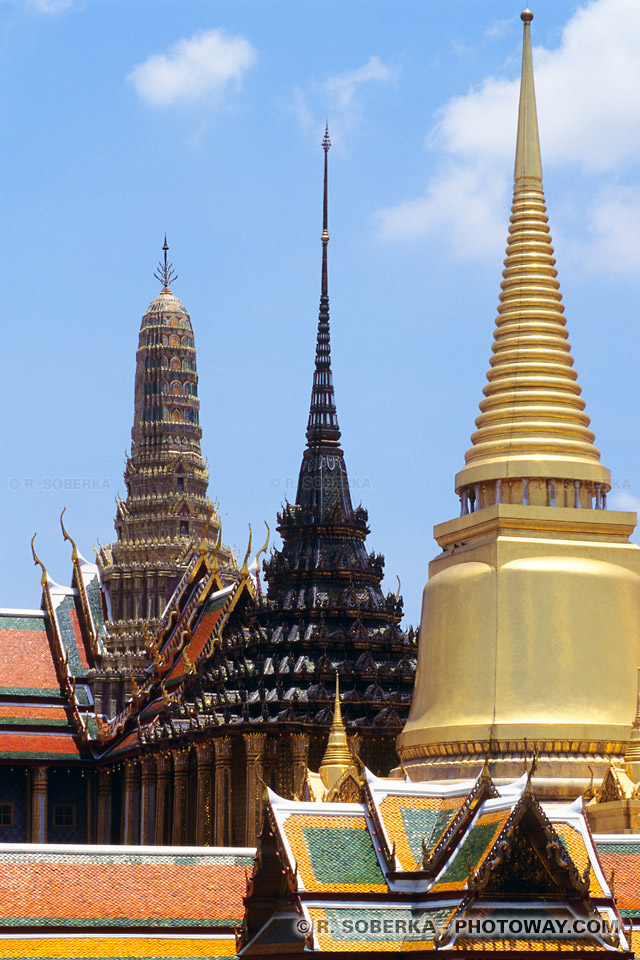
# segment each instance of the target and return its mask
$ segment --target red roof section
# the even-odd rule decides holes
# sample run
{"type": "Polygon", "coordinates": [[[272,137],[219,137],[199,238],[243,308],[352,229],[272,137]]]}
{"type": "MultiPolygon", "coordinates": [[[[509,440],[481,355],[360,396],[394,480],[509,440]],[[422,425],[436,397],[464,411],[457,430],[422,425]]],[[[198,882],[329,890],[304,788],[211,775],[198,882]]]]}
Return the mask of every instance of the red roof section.
{"type": "Polygon", "coordinates": [[[0,629],[0,687],[9,688],[20,688],[55,689],[59,691],[59,685],[43,621],[42,630],[8,629],[0,629]]]}
{"type": "Polygon", "coordinates": [[[76,609],[71,609],[69,614],[73,630],[74,637],[81,664],[84,669],[89,669],[89,663],[87,658],[86,651],[79,620],[76,609]]]}
{"type": "Polygon", "coordinates": [[[606,852],[606,846],[598,844],[598,853],[603,869],[606,878],[610,878],[612,869],[614,870],[614,880],[615,898],[620,911],[640,911],[640,857],[637,852],[621,853],[612,853],[606,852]]]}
{"type": "Polygon", "coordinates": [[[2,731],[0,735],[0,753],[18,755],[27,758],[34,755],[47,755],[54,759],[59,759],[65,756],[76,760],[80,755],[80,750],[74,737],[70,734],[20,733],[16,732],[2,731]]]}
{"type": "Polygon", "coordinates": [[[68,722],[67,714],[65,708],[61,706],[31,705],[7,703],[0,703],[0,724],[3,718],[23,718],[31,720],[53,720],[57,721],[68,722]]]}
{"type": "Polygon", "coordinates": [[[180,920],[180,926],[201,925],[231,926],[241,921],[246,884],[244,865],[198,862],[198,857],[119,855],[50,855],[44,863],[37,854],[6,855],[3,851],[0,858],[3,881],[0,890],[0,926],[20,920],[20,926],[35,920],[41,924],[63,920],[67,926],[90,920],[112,926],[115,919],[117,926],[156,924],[160,921],[180,920]]]}

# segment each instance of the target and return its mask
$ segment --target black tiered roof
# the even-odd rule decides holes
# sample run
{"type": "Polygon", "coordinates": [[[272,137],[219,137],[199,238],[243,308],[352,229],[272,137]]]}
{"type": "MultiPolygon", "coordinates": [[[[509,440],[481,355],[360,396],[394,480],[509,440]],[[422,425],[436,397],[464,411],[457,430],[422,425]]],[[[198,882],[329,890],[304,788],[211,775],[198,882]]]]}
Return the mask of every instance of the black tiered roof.
{"type": "Polygon", "coordinates": [[[278,516],[278,530],[284,544],[263,564],[269,597],[260,615],[261,632],[266,640],[255,645],[255,681],[277,715],[312,721],[320,719],[325,701],[330,705],[336,670],[342,674],[346,719],[359,724],[403,724],[408,711],[415,669],[416,642],[412,632],[406,635],[400,627],[402,598],[391,594],[384,596],[381,587],[385,557],[367,551],[365,543],[369,531],[367,510],[352,505],[347,470],[341,446],[331,367],[327,254],[328,236],[328,152],[330,145],[327,129],[324,138],[324,180],[321,288],[314,375],[308,424],[295,504],[286,504],[278,516]]]}

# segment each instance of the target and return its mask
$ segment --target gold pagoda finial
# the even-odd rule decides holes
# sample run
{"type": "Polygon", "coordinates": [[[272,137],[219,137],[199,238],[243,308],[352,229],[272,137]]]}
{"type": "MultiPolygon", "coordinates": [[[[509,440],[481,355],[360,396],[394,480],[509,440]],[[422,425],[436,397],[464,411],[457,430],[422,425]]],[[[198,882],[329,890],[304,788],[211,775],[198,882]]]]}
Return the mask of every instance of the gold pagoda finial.
{"type": "Polygon", "coordinates": [[[76,562],[79,558],[79,556],[76,544],[66,531],[63,521],[63,517],[66,507],[62,511],[60,517],[60,522],[64,540],[70,542],[72,546],[72,562],[76,562]]]}
{"type": "Polygon", "coordinates": [[[610,472],[600,463],[600,453],[594,441],[571,354],[544,199],[531,50],[530,25],[534,15],[528,9],[523,12],[523,54],[510,227],[489,372],[471,446],[465,454],[465,466],[456,477],[456,490],[461,496],[463,514],[502,502],[504,481],[509,485],[509,502],[527,505],[585,507],[604,507],[604,496],[611,486],[610,472]]]}
{"type": "Polygon", "coordinates": [[[169,284],[178,279],[178,277],[173,268],[172,264],[168,262],[168,252],[169,248],[167,242],[166,234],[165,233],[163,249],[164,255],[164,264],[161,260],[154,275],[163,286],[162,293],[171,293],[169,284]]]}
{"type": "Polygon", "coordinates": [[[42,569],[41,584],[44,588],[48,581],[48,577],[46,569],[44,565],[37,556],[35,552],[34,543],[37,533],[34,533],[31,542],[31,546],[34,563],[35,565],[39,565],[42,569]]]}
{"type": "Polygon", "coordinates": [[[534,15],[527,9],[520,15],[524,25],[523,32],[522,69],[518,121],[518,128],[514,174],[514,180],[526,177],[533,177],[542,180],[542,171],[533,72],[531,48],[530,25],[534,15]]]}
{"type": "Polygon", "coordinates": [[[329,789],[334,786],[341,776],[353,764],[346,731],[342,718],[339,685],[339,677],[336,672],[336,682],[334,704],[333,719],[330,729],[327,747],[322,761],[319,768],[319,772],[325,786],[329,789]]]}

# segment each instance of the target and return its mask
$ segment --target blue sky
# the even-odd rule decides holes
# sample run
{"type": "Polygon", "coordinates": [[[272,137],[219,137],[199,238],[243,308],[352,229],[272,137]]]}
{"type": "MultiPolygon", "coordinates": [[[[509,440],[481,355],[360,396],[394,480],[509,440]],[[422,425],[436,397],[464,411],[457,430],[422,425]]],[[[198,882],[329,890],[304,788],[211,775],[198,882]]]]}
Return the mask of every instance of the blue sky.
{"type": "MultiPolygon", "coordinates": [[[[331,132],[329,273],[334,377],[340,427],[355,500],[368,507],[372,531],[368,546],[387,555],[387,587],[402,581],[407,622],[417,623],[428,561],[437,551],[431,527],[459,513],[452,480],[463,464],[488,364],[508,224],[521,44],[520,5],[502,0],[483,5],[449,0],[305,0],[0,0],[0,87],[2,92],[2,278],[4,334],[0,606],[37,607],[40,587],[28,544],[36,530],[38,552],[55,580],[68,583],[71,560],[58,528],[60,511],[84,555],[113,538],[113,519],[132,422],[135,352],[141,315],[159,287],[152,277],[166,230],[179,280],[172,287],[191,313],[198,353],[203,442],[226,541],[244,553],[248,526],[271,525],[285,494],[294,497],[310,395],[319,291],[323,128],[328,117],[331,132]]],[[[574,358],[599,448],[615,479],[611,505],[635,509],[640,497],[640,461],[637,422],[640,183],[640,5],[634,0],[596,0],[588,4],[539,0],[532,29],[546,196],[574,358]]]]}

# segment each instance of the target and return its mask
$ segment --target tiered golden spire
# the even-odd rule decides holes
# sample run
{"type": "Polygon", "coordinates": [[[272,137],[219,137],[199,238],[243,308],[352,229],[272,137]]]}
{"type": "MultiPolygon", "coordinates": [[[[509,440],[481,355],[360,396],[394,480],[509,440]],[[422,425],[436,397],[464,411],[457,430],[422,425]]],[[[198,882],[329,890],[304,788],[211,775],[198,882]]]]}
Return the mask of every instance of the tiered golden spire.
{"type": "Polygon", "coordinates": [[[342,720],[339,687],[339,678],[336,673],[336,682],[333,719],[330,730],[327,747],[322,761],[319,768],[319,772],[325,786],[329,789],[337,782],[340,777],[353,763],[348,744],[346,729],[342,720]]]}
{"type": "Polygon", "coordinates": [[[551,478],[571,487],[571,502],[556,500],[554,491],[545,505],[590,506],[595,495],[597,506],[603,506],[603,495],[610,487],[610,472],[600,464],[600,453],[594,444],[571,355],[544,200],[530,39],[531,10],[521,14],[524,25],[522,68],[512,210],[491,363],[470,450],[465,455],[466,465],[456,478],[456,489],[464,499],[469,496],[475,510],[501,500],[499,482],[510,479],[519,480],[519,502],[528,503],[528,483],[521,482],[530,478],[551,478]]]}

